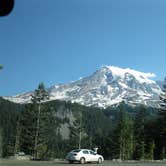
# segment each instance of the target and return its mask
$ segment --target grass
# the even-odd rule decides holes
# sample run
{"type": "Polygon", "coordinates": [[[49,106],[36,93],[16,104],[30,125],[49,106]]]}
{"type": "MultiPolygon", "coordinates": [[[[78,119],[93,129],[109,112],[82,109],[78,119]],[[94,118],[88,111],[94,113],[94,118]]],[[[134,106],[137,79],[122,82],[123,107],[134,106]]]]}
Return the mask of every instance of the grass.
{"type": "MultiPolygon", "coordinates": [[[[0,166],[68,166],[66,165],[75,166],[79,166],[82,164],[68,164],[68,162],[64,161],[37,161],[21,160],[0,160],[0,166]]],[[[165,166],[166,164],[166,162],[161,161],[159,162],[133,162],[135,161],[131,162],[116,162],[108,161],[104,161],[104,163],[100,164],[85,164],[85,166],[165,166]]]]}

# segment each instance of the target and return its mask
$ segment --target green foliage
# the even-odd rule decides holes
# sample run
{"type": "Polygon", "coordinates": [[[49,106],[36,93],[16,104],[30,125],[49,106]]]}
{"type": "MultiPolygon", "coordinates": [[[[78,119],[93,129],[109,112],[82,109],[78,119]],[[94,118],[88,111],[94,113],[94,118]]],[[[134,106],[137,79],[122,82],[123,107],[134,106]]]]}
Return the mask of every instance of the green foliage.
{"type": "Polygon", "coordinates": [[[83,122],[86,134],[87,134],[86,143],[87,147],[92,148],[93,148],[97,146],[96,143],[97,139],[94,137],[100,137],[100,138],[104,135],[111,130],[111,120],[104,114],[103,110],[96,108],[88,108],[88,109],[84,111],[83,122]]]}
{"type": "Polygon", "coordinates": [[[165,78],[163,86],[163,91],[160,96],[161,104],[160,102],[160,107],[158,115],[158,122],[157,124],[159,125],[159,129],[158,132],[159,134],[158,141],[159,139],[158,143],[161,151],[159,152],[161,153],[160,157],[161,159],[165,159],[166,157],[166,78],[165,78]]]}
{"type": "Polygon", "coordinates": [[[2,152],[3,148],[3,138],[2,133],[3,135],[2,130],[0,127],[0,158],[2,158],[2,154],[3,150],[2,152]]]}
{"type": "Polygon", "coordinates": [[[2,157],[3,157],[15,154],[14,153],[14,149],[16,130],[16,125],[21,109],[20,105],[7,101],[1,98],[0,99],[0,118],[1,140],[1,148],[2,146],[1,153],[2,157]]]}
{"type": "Polygon", "coordinates": [[[18,139],[15,146],[16,148],[15,152],[21,151],[25,152],[27,154],[32,155],[34,152],[34,143],[35,139],[36,125],[37,114],[35,110],[36,110],[35,106],[31,104],[27,105],[25,105],[25,107],[23,111],[22,110],[19,118],[19,122],[17,124],[17,134],[16,136],[18,139]]]}
{"type": "Polygon", "coordinates": [[[41,103],[42,102],[47,100],[48,98],[49,100],[49,96],[48,93],[45,88],[44,83],[40,83],[38,86],[38,88],[37,88],[32,96],[32,100],[31,98],[32,102],[32,103],[37,104],[41,103]]]}
{"type": "Polygon", "coordinates": [[[43,159],[60,157],[65,157],[68,151],[78,147],[80,142],[82,148],[92,148],[97,147],[99,148],[98,152],[102,154],[105,159],[121,158],[122,160],[131,159],[158,159],[164,157],[165,153],[164,146],[165,140],[163,136],[165,123],[162,119],[163,115],[160,114],[158,120],[156,114],[157,111],[151,108],[147,108],[142,106],[131,107],[122,102],[119,106],[102,109],[91,107],[87,107],[74,103],[62,101],[58,101],[42,102],[47,98],[41,95],[45,89],[43,85],[40,85],[33,96],[33,103],[24,105],[17,104],[1,99],[0,100],[0,129],[1,127],[0,135],[1,139],[0,144],[2,148],[2,155],[3,157],[12,155],[19,151],[23,151],[27,154],[33,155],[35,150],[35,141],[37,125],[37,119],[39,119],[37,148],[38,158],[43,159]],[[65,130],[61,127],[65,125],[67,127],[65,130]],[[40,106],[40,115],[39,112],[39,104],[40,106]],[[81,134],[81,143],[80,140],[80,132],[81,134]]]}
{"type": "Polygon", "coordinates": [[[113,149],[114,148],[115,153],[113,157],[114,158],[119,158],[123,160],[128,160],[132,158],[133,150],[133,123],[131,117],[125,112],[124,112],[123,108],[120,108],[119,115],[119,117],[117,125],[114,130],[113,139],[114,145],[113,149]]]}
{"type": "Polygon", "coordinates": [[[135,145],[134,158],[137,159],[145,159],[145,144],[146,146],[145,139],[145,127],[147,120],[148,116],[150,116],[147,111],[145,107],[143,106],[141,106],[139,111],[137,113],[135,117],[134,130],[134,135],[135,145]]]}
{"type": "Polygon", "coordinates": [[[43,136],[41,133],[42,126],[41,128],[42,121],[41,121],[43,117],[44,116],[48,116],[45,114],[43,114],[43,107],[42,109],[43,103],[41,102],[45,102],[48,98],[49,100],[48,92],[47,92],[43,83],[40,83],[38,87],[38,90],[37,88],[32,96],[32,100],[31,98],[33,105],[37,107],[37,109],[33,109],[36,111],[36,121],[35,134],[34,138],[35,136],[34,143],[34,153],[33,155],[34,159],[39,159],[43,158],[43,153],[45,154],[47,150],[47,148],[44,143],[41,143],[45,141],[44,140],[42,136],[43,136]]]}

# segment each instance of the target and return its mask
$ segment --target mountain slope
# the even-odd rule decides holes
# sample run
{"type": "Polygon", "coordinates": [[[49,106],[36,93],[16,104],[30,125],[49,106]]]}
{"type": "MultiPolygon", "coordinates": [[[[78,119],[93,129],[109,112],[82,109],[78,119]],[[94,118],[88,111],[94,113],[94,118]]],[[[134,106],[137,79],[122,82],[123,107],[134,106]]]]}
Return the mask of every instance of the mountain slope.
{"type": "MultiPolygon", "coordinates": [[[[56,85],[51,87],[48,89],[50,96],[50,100],[64,100],[79,103],[83,105],[90,106],[104,107],[105,108],[112,105],[117,104],[123,101],[131,105],[143,104],[150,106],[156,106],[159,99],[159,95],[161,91],[160,87],[156,83],[156,82],[150,79],[155,74],[147,73],[143,73],[135,70],[129,69],[123,69],[118,67],[110,66],[104,66],[90,76],[86,77],[74,82],[67,84],[56,85]]],[[[26,93],[26,94],[9,97],[5,97],[5,98],[14,102],[21,103],[26,103],[30,101],[31,95],[29,95],[33,93],[26,93]]]]}

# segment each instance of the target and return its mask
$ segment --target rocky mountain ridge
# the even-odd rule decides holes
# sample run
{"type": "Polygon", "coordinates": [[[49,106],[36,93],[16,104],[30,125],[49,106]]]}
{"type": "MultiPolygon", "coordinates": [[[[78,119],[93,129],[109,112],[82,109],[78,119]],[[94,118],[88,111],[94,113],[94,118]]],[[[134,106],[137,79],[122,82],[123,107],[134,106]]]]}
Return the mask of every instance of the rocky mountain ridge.
{"type": "MultiPolygon", "coordinates": [[[[160,86],[154,81],[150,78],[156,76],[151,73],[145,73],[134,70],[129,68],[123,69],[118,67],[112,66],[104,66],[91,75],[74,82],[66,84],[62,84],[51,86],[48,90],[50,96],[50,100],[61,100],[75,102],[87,106],[93,106],[105,108],[119,103],[124,102],[131,105],[143,104],[144,105],[155,107],[158,105],[159,97],[161,90],[160,86]]],[[[10,97],[3,97],[6,99],[18,103],[26,103],[30,102],[31,96],[34,93],[32,92],[28,93],[22,94],[10,97]]]]}

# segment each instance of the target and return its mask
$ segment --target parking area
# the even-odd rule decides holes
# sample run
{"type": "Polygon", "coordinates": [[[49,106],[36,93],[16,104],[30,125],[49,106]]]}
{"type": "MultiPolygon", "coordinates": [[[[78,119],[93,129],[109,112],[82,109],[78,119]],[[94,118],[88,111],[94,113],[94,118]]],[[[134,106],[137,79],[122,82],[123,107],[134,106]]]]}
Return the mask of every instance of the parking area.
{"type": "MultiPolygon", "coordinates": [[[[73,166],[79,166],[82,165],[78,163],[70,164],[68,162],[60,160],[50,161],[37,161],[21,160],[0,160],[0,166],[56,166],[68,166],[66,165],[73,166]]],[[[105,162],[101,164],[97,164],[89,163],[83,165],[88,166],[119,166],[165,166],[166,164],[166,162],[161,161],[149,162],[138,162],[134,161],[124,162],[117,162],[107,161],[103,161],[105,162]]]]}

